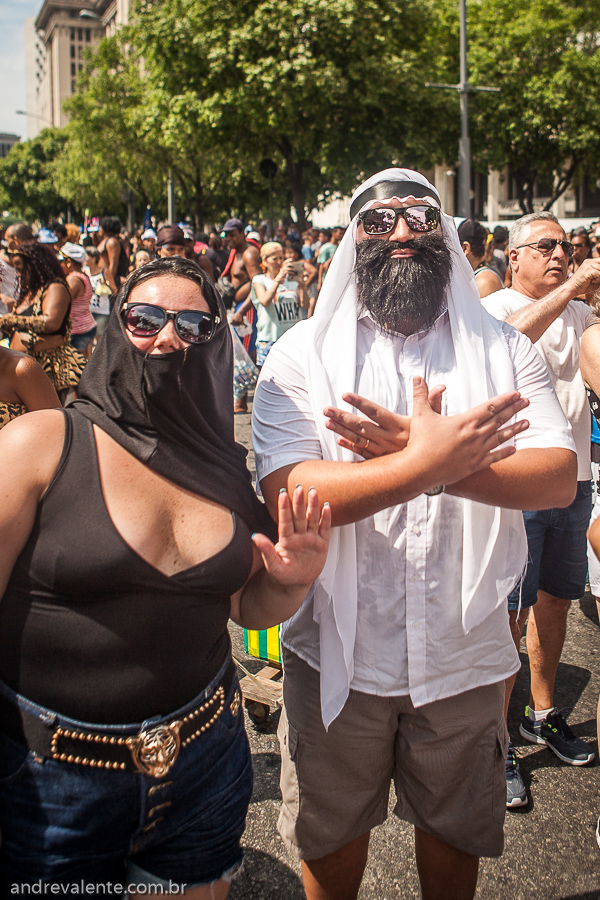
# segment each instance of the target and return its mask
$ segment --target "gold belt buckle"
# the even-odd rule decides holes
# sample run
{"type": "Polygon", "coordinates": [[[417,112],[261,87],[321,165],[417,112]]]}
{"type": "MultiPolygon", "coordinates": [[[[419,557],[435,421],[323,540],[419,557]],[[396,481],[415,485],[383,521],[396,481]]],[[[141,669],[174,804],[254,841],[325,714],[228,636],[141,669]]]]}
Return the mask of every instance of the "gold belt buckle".
{"type": "Polygon", "coordinates": [[[183,723],[177,720],[168,724],[162,724],[141,732],[134,737],[126,739],[133,759],[134,764],[139,772],[157,778],[161,778],[169,772],[177,759],[180,748],[179,731],[183,723]]]}

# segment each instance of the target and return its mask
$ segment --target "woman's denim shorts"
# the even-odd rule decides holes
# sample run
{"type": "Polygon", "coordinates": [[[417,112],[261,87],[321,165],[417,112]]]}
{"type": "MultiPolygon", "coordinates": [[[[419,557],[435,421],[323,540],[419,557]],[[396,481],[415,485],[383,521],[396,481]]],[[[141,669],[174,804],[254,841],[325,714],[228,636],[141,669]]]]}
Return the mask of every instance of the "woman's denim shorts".
{"type": "MultiPolygon", "coordinates": [[[[182,749],[167,775],[157,779],[137,772],[94,768],[39,756],[8,737],[0,734],[0,897],[31,893],[31,885],[60,885],[60,896],[80,895],[85,884],[86,894],[113,897],[124,895],[128,884],[139,886],[140,893],[157,893],[146,886],[159,885],[177,894],[189,888],[232,877],[244,858],[240,845],[252,788],[252,768],[237,680],[234,676],[221,716],[204,733],[182,749]]],[[[186,715],[214,693],[229,664],[229,658],[210,686],[181,710],[142,723],[145,728],[186,715]]],[[[58,715],[55,723],[70,728],[125,734],[140,731],[142,725],[114,726],[89,725],[58,715]]],[[[46,721],[54,713],[21,698],[0,684],[3,695],[46,721]]]]}

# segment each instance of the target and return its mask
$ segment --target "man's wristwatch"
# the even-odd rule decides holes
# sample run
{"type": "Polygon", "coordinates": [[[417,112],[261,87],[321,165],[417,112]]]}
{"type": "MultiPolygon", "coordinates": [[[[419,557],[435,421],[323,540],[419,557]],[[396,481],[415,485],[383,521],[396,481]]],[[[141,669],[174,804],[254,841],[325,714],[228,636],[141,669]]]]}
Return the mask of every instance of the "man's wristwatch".
{"type": "Polygon", "coordinates": [[[445,489],[445,485],[441,484],[429,489],[431,490],[424,491],[424,494],[428,496],[436,496],[442,493],[445,489]]]}

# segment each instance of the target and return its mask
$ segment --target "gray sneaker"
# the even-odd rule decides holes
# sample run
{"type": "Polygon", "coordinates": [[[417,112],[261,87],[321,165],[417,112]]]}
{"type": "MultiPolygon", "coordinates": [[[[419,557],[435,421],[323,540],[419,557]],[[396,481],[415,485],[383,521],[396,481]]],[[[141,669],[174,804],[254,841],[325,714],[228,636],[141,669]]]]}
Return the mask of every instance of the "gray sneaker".
{"type": "Polygon", "coordinates": [[[509,742],[506,764],[506,772],[507,796],[506,805],[509,810],[527,805],[528,801],[526,789],[520,770],[515,749],[511,742],[509,742]]]}

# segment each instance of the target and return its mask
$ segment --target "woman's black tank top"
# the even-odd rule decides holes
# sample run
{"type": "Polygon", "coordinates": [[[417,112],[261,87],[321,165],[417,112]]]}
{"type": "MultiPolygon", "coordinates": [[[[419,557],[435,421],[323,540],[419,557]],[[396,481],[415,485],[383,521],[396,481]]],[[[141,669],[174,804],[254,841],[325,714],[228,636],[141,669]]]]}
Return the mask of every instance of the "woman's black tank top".
{"type": "Polygon", "coordinates": [[[171,576],[164,575],[129,547],[113,525],[102,494],[92,422],[73,409],[64,411],[66,426],[65,443],[57,473],[39,505],[32,534],[17,561],[0,606],[0,678],[14,690],[43,706],[77,719],[98,724],[136,723],[155,715],[165,715],[188,703],[214,679],[230,651],[230,641],[227,629],[231,595],[243,586],[252,567],[252,543],[248,526],[234,514],[234,534],[230,543],[214,557],[171,576]]]}

